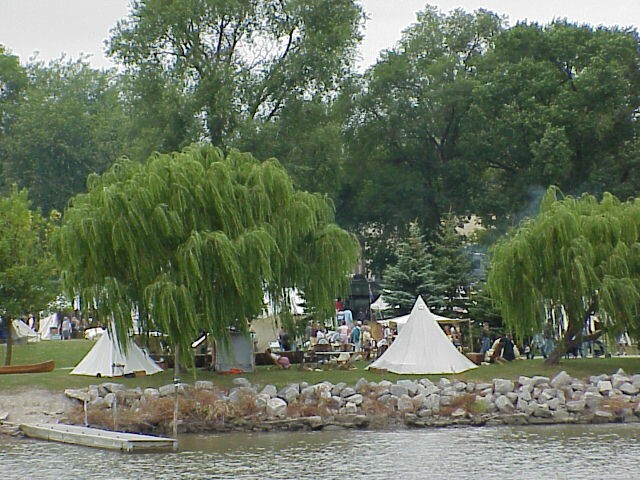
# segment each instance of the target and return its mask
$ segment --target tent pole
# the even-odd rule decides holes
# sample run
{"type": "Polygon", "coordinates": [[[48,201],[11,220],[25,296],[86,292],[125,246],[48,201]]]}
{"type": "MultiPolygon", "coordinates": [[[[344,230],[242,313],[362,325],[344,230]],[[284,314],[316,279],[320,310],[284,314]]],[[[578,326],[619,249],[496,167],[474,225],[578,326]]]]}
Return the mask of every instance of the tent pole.
{"type": "Polygon", "coordinates": [[[177,438],[178,432],[178,403],[179,377],[179,346],[175,344],[174,353],[174,377],[173,381],[174,385],[174,400],[173,423],[173,434],[174,438],[177,438]]]}

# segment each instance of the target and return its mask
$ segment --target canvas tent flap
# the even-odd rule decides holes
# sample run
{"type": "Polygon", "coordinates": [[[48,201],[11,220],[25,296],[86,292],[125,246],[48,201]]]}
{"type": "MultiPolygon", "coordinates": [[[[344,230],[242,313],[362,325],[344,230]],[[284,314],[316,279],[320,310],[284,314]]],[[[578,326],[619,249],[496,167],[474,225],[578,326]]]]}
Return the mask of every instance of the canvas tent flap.
{"type": "Polygon", "coordinates": [[[392,306],[386,302],[382,295],[380,295],[372,304],[371,302],[370,309],[373,310],[378,311],[382,311],[391,310],[392,306]]]}
{"type": "Polygon", "coordinates": [[[431,313],[422,297],[418,297],[404,327],[400,332],[395,340],[383,355],[366,368],[382,369],[399,374],[444,374],[457,373],[478,367],[455,348],[437,322],[435,315],[431,313]]]}
{"type": "Polygon", "coordinates": [[[13,334],[14,338],[18,341],[25,341],[31,343],[39,341],[38,334],[24,322],[21,320],[17,319],[13,321],[13,334]]]}
{"type": "Polygon", "coordinates": [[[38,331],[38,334],[41,340],[50,340],[52,335],[51,330],[53,328],[59,328],[59,324],[58,317],[57,313],[54,313],[42,319],[41,319],[38,331]]]}
{"type": "Polygon", "coordinates": [[[216,342],[215,370],[221,372],[230,372],[238,370],[244,372],[253,372],[255,369],[255,359],[252,339],[248,333],[236,332],[230,332],[229,342],[226,343],[222,341],[216,342]]]}
{"type": "Polygon", "coordinates": [[[151,359],[129,338],[127,342],[126,354],[120,349],[114,332],[106,331],[87,354],[70,373],[76,375],[83,375],[107,377],[114,377],[141,371],[144,371],[146,375],[151,375],[162,371],[162,369],[151,359]]]}

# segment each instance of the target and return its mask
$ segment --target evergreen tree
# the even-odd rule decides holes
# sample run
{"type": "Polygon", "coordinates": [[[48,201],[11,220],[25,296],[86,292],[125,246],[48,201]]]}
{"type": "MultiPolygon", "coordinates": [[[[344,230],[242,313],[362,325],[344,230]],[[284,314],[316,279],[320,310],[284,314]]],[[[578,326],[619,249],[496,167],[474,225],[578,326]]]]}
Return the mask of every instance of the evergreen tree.
{"type": "Polygon", "coordinates": [[[431,249],[433,260],[433,276],[441,295],[441,301],[433,305],[451,311],[454,306],[463,306],[460,296],[466,297],[470,280],[471,262],[464,250],[464,238],[456,231],[457,219],[450,211],[442,220],[431,249]]]}
{"type": "Polygon", "coordinates": [[[399,243],[396,252],[397,262],[386,269],[384,273],[382,284],[386,301],[394,306],[399,306],[398,313],[408,313],[415,302],[417,296],[421,295],[427,304],[431,305],[442,302],[436,284],[432,267],[433,258],[429,253],[420,228],[417,221],[409,224],[409,235],[406,241],[399,243]]]}

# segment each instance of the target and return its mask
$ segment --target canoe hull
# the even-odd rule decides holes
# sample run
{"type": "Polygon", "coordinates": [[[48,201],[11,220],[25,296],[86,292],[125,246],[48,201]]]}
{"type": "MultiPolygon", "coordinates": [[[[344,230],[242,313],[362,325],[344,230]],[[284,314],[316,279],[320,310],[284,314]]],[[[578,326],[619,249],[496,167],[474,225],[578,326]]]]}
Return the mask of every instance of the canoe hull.
{"type": "Polygon", "coordinates": [[[29,373],[41,373],[48,372],[52,371],[55,367],[55,362],[52,360],[36,364],[12,365],[4,366],[0,366],[0,374],[6,374],[29,373]]]}

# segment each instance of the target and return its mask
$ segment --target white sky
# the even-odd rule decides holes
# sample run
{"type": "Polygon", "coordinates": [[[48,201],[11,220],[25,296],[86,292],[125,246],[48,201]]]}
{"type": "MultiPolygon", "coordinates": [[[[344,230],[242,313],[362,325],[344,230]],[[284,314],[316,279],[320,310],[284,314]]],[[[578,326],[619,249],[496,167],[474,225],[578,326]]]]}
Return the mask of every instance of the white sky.
{"type": "MultiPolygon", "coordinates": [[[[41,59],[48,60],[59,57],[63,52],[75,59],[82,53],[91,55],[90,62],[96,67],[107,67],[112,66],[103,54],[105,41],[117,20],[127,15],[129,0],[0,0],[0,43],[19,56],[24,62],[37,51],[41,59]]],[[[363,45],[361,51],[364,66],[375,62],[381,50],[392,47],[400,37],[402,31],[416,20],[416,11],[422,10],[427,3],[437,6],[441,11],[446,12],[458,7],[470,12],[482,7],[508,17],[511,26],[520,20],[536,21],[543,24],[548,23],[555,18],[566,18],[571,21],[596,25],[640,27],[640,0],[465,0],[461,1],[449,0],[360,0],[369,16],[363,45]]]]}

